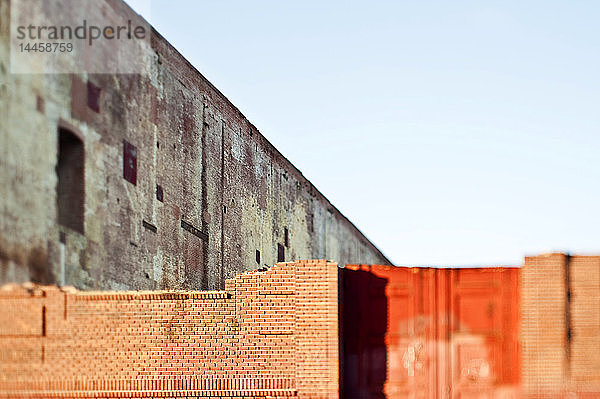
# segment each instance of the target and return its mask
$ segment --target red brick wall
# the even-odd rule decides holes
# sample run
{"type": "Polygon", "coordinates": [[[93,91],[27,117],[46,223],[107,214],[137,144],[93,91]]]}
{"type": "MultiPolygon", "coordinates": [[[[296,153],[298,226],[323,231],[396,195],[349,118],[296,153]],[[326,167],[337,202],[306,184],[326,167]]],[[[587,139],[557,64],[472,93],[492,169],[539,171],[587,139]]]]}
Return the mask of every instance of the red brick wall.
{"type": "Polygon", "coordinates": [[[524,393],[529,394],[558,394],[563,390],[566,334],[565,316],[566,294],[564,259],[564,255],[557,254],[552,256],[527,257],[521,272],[521,318],[522,364],[522,381],[524,393]]]}
{"type": "Polygon", "coordinates": [[[569,256],[562,254],[551,254],[526,258],[521,273],[521,325],[523,392],[528,397],[562,397],[573,394],[577,397],[600,398],[600,257],[588,256],[569,256]]]}
{"type": "Polygon", "coordinates": [[[516,399],[519,389],[520,360],[518,347],[519,303],[518,283],[519,268],[420,268],[358,265],[345,267],[342,274],[343,286],[342,320],[343,340],[343,392],[346,398],[391,398],[516,399]]]}
{"type": "MultiPolygon", "coordinates": [[[[292,396],[303,398],[337,398],[339,393],[339,270],[336,265],[322,261],[302,261],[277,265],[265,272],[247,272],[227,281],[225,291],[155,292],[89,292],[37,286],[8,286],[0,289],[0,398],[47,397],[191,397],[282,398],[292,396]]],[[[520,276],[520,300],[521,392],[527,398],[600,398],[600,257],[552,254],[526,258],[520,276]]],[[[405,311],[396,306],[388,312],[405,311]]]]}
{"type": "Polygon", "coordinates": [[[580,393],[594,393],[594,397],[600,397],[600,256],[573,256],[570,262],[570,284],[571,290],[570,323],[572,331],[569,359],[570,390],[576,391],[580,393]]]}
{"type": "Polygon", "coordinates": [[[265,272],[248,272],[228,281],[225,291],[185,292],[87,292],[61,290],[54,287],[4,287],[0,292],[0,397],[151,397],[157,395],[173,397],[200,397],[204,396],[266,398],[297,396],[303,398],[338,398],[338,267],[323,261],[307,261],[278,265],[265,272]]]}

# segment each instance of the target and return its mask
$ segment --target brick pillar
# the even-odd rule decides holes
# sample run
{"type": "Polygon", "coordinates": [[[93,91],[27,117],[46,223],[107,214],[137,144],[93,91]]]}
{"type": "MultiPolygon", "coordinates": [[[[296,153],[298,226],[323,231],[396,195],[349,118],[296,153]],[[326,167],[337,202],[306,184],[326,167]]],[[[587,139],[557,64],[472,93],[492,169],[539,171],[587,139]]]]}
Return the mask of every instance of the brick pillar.
{"type": "Polygon", "coordinates": [[[567,256],[563,254],[551,254],[532,257],[526,257],[521,273],[521,318],[522,366],[522,385],[524,397],[558,397],[564,392],[568,366],[567,362],[568,348],[567,331],[568,319],[567,306],[568,272],[567,256]]]}
{"type": "Polygon", "coordinates": [[[600,397],[600,256],[575,256],[571,258],[570,267],[571,308],[570,313],[572,336],[570,345],[569,368],[569,390],[576,393],[581,397],[600,397]]]}
{"type": "Polygon", "coordinates": [[[339,348],[338,325],[338,269],[337,264],[324,261],[301,261],[296,263],[296,368],[296,381],[299,398],[324,399],[337,399],[339,395],[339,348]]]}

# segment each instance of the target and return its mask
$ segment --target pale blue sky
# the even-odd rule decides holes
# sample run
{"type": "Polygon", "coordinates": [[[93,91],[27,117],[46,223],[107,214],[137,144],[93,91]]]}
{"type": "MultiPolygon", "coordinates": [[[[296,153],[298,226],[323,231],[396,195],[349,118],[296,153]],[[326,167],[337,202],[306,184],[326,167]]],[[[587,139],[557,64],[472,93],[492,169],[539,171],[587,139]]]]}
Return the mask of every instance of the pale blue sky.
{"type": "Polygon", "coordinates": [[[521,264],[523,255],[557,250],[600,254],[600,2],[594,1],[307,1],[151,0],[151,11],[143,10],[142,0],[128,0],[168,40],[245,114],[251,122],[396,264],[470,265],[521,264]]]}

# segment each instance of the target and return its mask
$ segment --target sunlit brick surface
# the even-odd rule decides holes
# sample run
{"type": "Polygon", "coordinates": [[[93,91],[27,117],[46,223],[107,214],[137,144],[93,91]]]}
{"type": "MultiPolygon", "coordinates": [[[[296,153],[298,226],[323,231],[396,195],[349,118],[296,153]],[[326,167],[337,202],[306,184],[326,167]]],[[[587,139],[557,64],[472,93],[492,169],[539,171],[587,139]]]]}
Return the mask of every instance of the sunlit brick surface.
{"type": "Polygon", "coordinates": [[[600,257],[552,254],[526,258],[523,268],[447,269],[402,268],[385,266],[357,266],[339,270],[335,264],[322,261],[303,261],[279,264],[265,271],[247,272],[227,281],[225,291],[149,291],[95,292],[36,285],[11,285],[0,288],[0,398],[159,397],[284,398],[288,397],[338,399],[342,380],[347,399],[397,398],[568,399],[600,398],[600,257]]]}
{"type": "Polygon", "coordinates": [[[521,327],[523,391],[524,396],[534,398],[600,398],[600,256],[570,256],[562,254],[550,254],[526,258],[521,273],[521,292],[522,312],[521,327]]]}
{"type": "Polygon", "coordinates": [[[85,292],[38,286],[9,286],[0,291],[0,397],[222,397],[273,398],[295,396],[307,398],[334,398],[338,396],[338,296],[337,291],[338,267],[334,264],[318,261],[280,264],[264,272],[246,272],[227,282],[226,291],[182,292],[85,292]]]}

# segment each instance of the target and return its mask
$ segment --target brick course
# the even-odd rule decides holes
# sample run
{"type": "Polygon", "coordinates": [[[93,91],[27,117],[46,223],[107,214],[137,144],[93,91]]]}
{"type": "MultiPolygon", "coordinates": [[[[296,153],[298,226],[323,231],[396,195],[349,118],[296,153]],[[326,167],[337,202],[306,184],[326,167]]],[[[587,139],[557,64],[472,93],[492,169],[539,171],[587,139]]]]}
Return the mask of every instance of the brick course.
{"type": "Polygon", "coordinates": [[[246,272],[227,282],[225,291],[183,292],[88,292],[45,286],[9,286],[0,291],[0,397],[205,397],[280,398],[294,396],[305,398],[338,398],[338,269],[336,264],[319,261],[280,264],[263,272],[246,272]]]}

